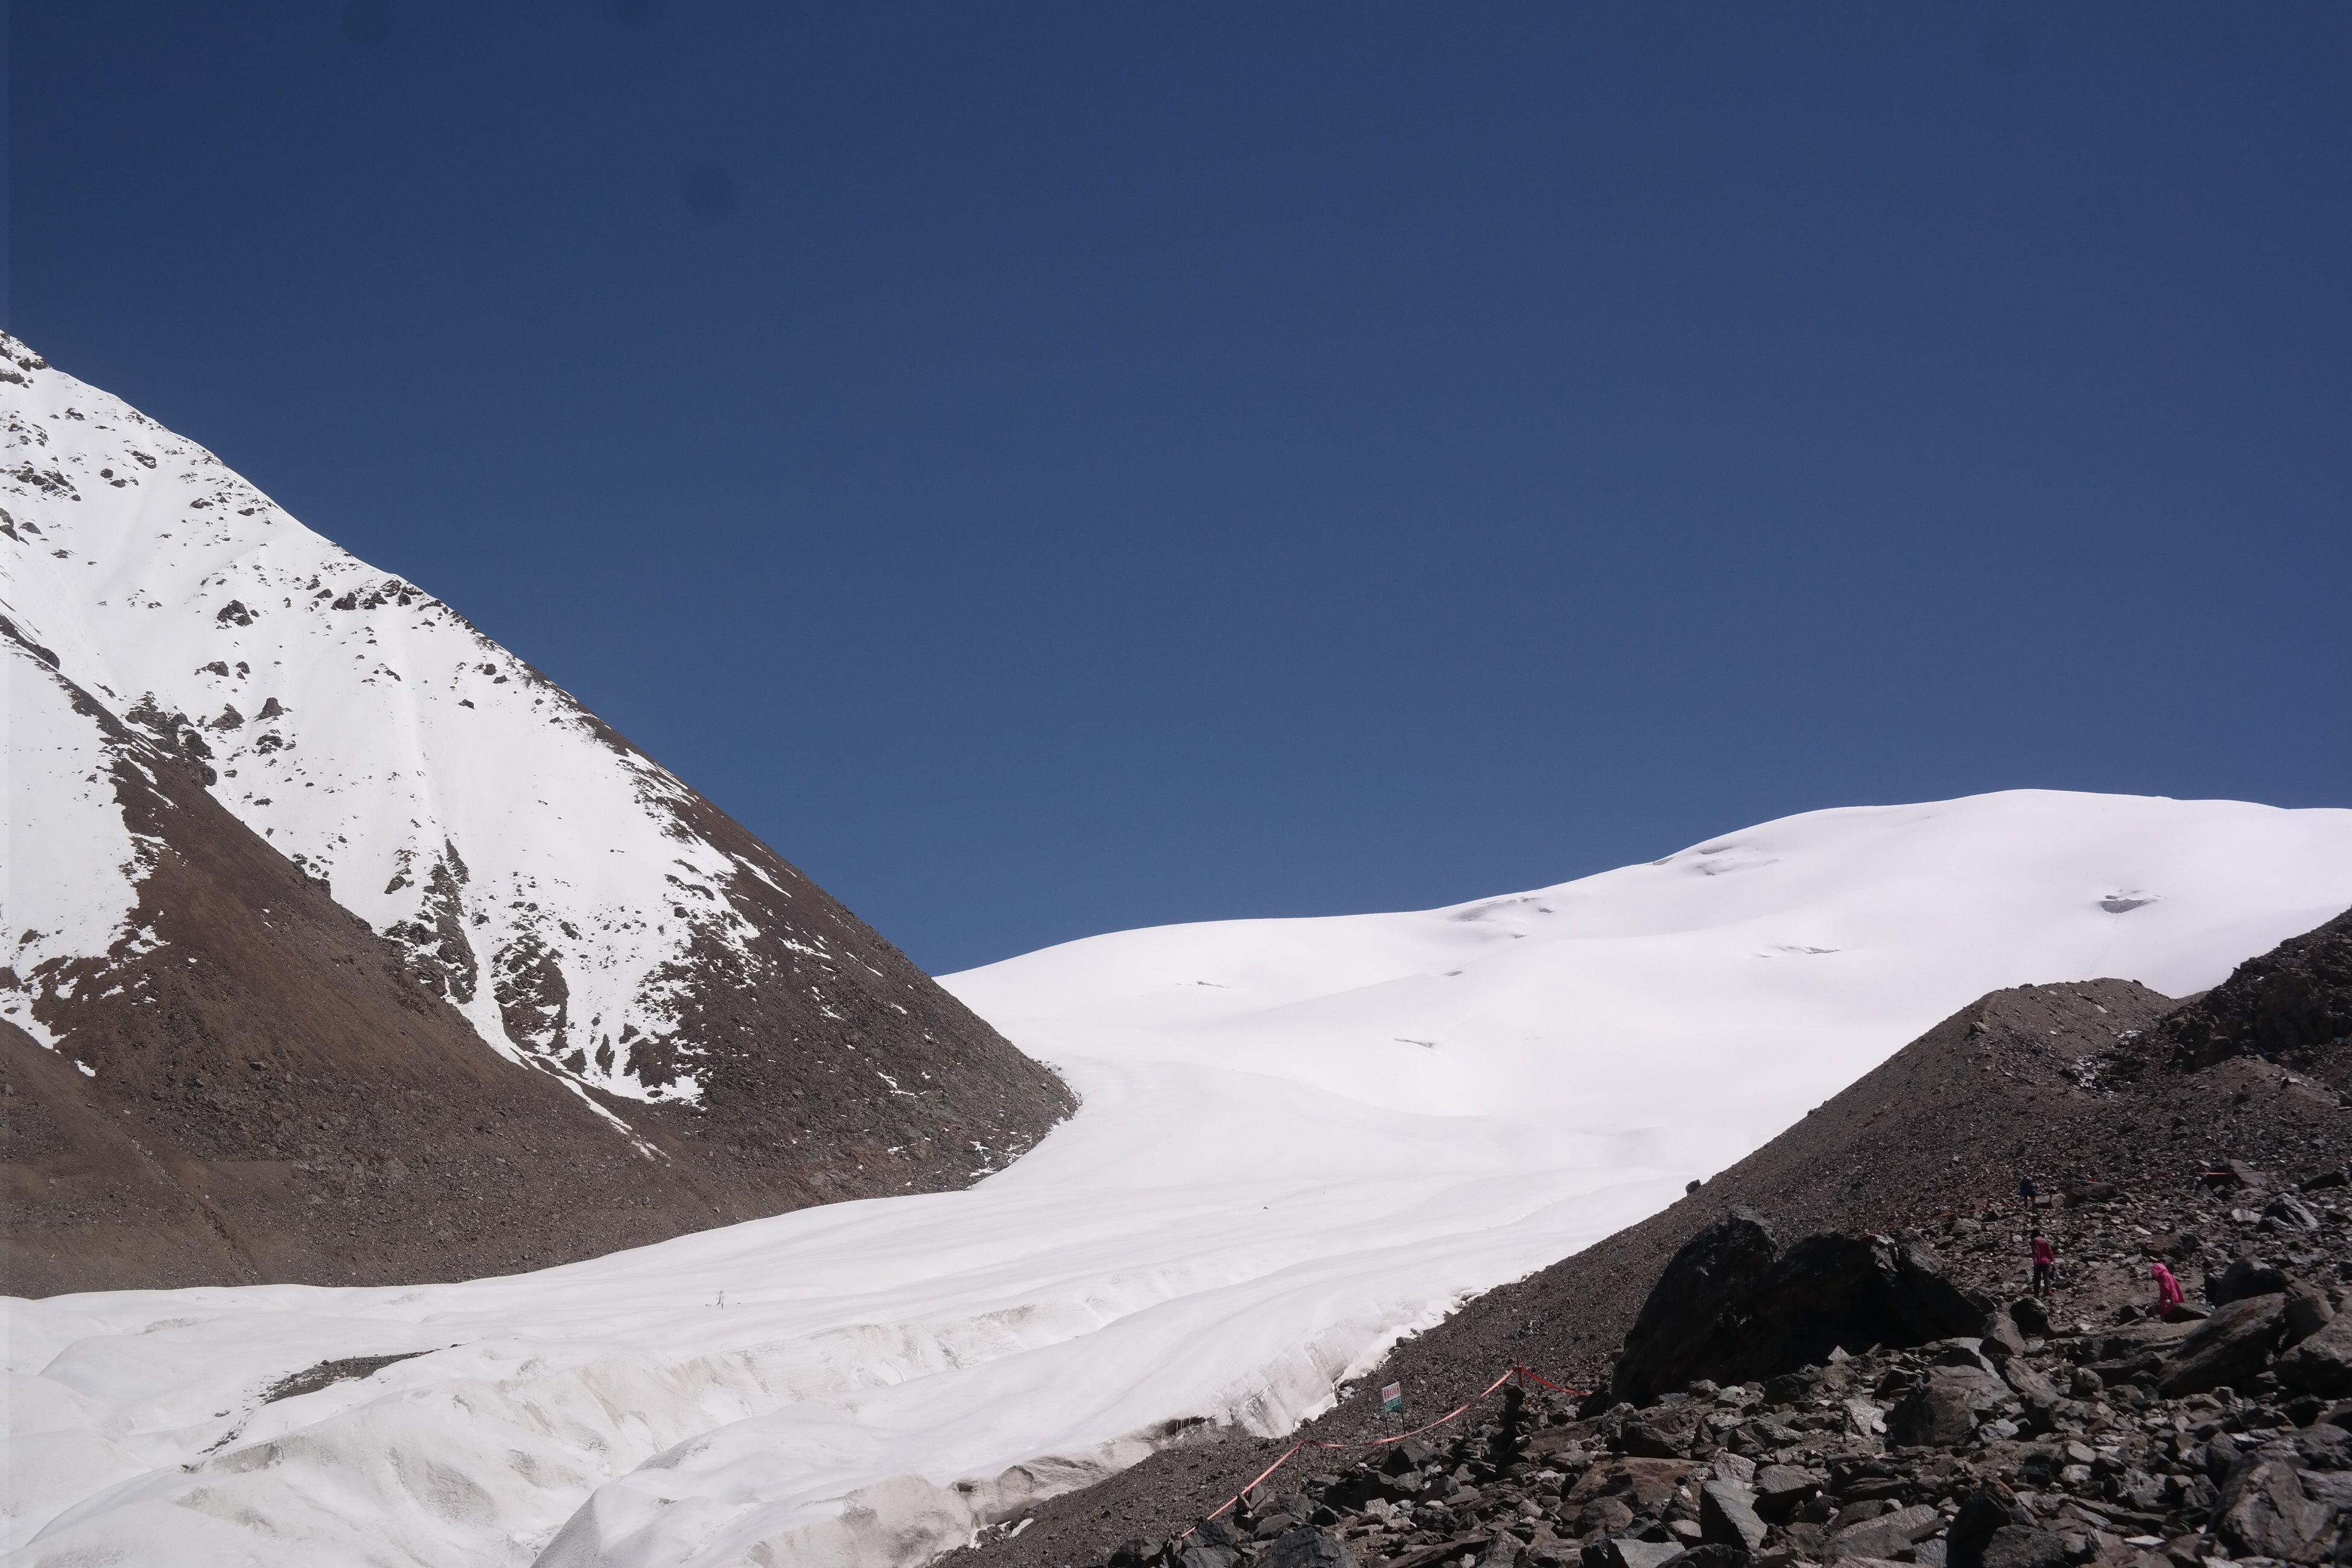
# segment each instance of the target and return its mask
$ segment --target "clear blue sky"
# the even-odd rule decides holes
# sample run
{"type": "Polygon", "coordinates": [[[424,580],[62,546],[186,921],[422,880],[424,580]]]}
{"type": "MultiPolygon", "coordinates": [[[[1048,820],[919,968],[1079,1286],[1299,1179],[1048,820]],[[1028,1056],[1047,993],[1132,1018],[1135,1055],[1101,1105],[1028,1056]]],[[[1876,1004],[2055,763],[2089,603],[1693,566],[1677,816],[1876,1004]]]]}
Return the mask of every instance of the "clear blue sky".
{"type": "Polygon", "coordinates": [[[794,858],[929,967],[945,971],[1103,929],[1199,918],[1414,907],[1562,880],[1791,811],[2029,785],[2352,805],[2352,7],[2325,5],[830,4],[656,0],[77,3],[14,9],[10,324],[57,362],[211,446],[319,531],[453,603],[794,858]]]}

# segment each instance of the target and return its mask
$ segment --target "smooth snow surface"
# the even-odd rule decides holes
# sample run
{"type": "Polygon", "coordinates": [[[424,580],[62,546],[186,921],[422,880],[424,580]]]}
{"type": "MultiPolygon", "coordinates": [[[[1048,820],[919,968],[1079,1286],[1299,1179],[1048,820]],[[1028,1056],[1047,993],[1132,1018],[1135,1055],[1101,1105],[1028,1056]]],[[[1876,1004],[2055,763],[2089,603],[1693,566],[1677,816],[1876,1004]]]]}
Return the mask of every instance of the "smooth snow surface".
{"type": "MultiPolygon", "coordinates": [[[[725,891],[743,866],[679,819],[686,786],[621,742],[567,695],[423,590],[368,565],[301,525],[211,454],[0,335],[0,395],[1,612],[94,700],[159,742],[208,762],[219,803],[329,888],[336,900],[445,974],[446,993],[493,1050],[634,1100],[698,1100],[695,1041],[678,1038],[677,996],[696,943],[740,951],[751,928],[725,891]],[[629,1041],[676,1042],[682,1077],[648,1083],[629,1041]],[[564,976],[569,1013],[522,998],[533,970],[551,960],[564,976]]],[[[109,850],[73,858],[73,917],[45,931],[39,959],[0,979],[0,1013],[52,1043],[30,1018],[37,998],[70,976],[69,959],[99,954],[132,900],[109,850]]],[[[37,773],[11,785],[8,875],[15,898],[38,900],[38,837],[65,812],[91,846],[123,837],[68,801],[79,775],[37,773]]],[[[68,742],[58,725],[36,718],[39,747],[100,745],[95,731],[68,742]]]]}
{"type": "Polygon", "coordinates": [[[239,1289],[78,1296],[10,1306],[8,1538],[22,1562],[203,1564],[915,1564],[1028,1498],[1141,1456],[1174,1419],[1198,1415],[1276,1432],[1328,1404],[1332,1387],[1471,1291],[1524,1274],[1666,1204],[1981,992],[2002,985],[2121,974],[2178,994],[2352,903],[2352,812],[2021,792],[1926,805],[1820,812],[1729,835],[1671,857],[1530,894],[1414,914],[1186,926],[1093,938],[952,978],[951,986],[1014,1039],[1069,1074],[1086,1106],[1016,1165],[970,1191],[810,1209],[534,1275],[410,1289],[239,1289]],[[271,1384],[325,1359],[422,1352],[361,1380],[263,1405],[271,1384]]]}

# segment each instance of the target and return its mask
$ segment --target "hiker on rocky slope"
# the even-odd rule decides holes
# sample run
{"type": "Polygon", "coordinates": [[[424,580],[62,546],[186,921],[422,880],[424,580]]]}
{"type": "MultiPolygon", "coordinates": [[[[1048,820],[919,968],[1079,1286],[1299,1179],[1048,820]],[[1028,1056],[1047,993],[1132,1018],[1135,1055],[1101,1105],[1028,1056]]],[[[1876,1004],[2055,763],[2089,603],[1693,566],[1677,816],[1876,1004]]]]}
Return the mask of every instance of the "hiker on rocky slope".
{"type": "Polygon", "coordinates": [[[2054,1274],[2055,1257],[2053,1245],[2038,1226],[2032,1234],[2032,1293],[2037,1297],[2047,1298],[2050,1293],[2054,1274]]]}
{"type": "Polygon", "coordinates": [[[2155,1282],[2158,1293],[2157,1314],[2169,1321],[2185,1300],[2182,1286],[2162,1260],[2156,1260],[2151,1263],[2151,1276],[2155,1282]]]}

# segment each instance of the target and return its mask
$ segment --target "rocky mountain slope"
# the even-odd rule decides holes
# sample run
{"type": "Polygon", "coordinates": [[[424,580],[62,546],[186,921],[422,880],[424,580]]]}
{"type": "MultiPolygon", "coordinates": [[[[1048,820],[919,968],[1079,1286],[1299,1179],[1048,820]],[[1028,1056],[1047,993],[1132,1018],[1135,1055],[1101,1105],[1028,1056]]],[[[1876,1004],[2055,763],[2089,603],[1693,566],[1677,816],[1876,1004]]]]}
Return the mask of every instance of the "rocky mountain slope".
{"type": "Polygon", "coordinates": [[[957,1187],[1013,1158],[1072,1108],[1068,1091],[780,857],[446,606],[306,530],[207,453],[0,338],[0,544],[8,557],[0,643],[8,678],[7,953],[0,958],[0,1062],[5,1062],[8,1292],[270,1280],[390,1282],[536,1267],[828,1199],[957,1187]]]}
{"type": "MultiPolygon", "coordinates": [[[[1678,1252],[1736,1213],[1760,1215],[1779,1235],[1882,1232],[1942,1249],[1938,1265],[1988,1304],[2014,1299],[2027,1285],[2026,1232],[2037,1222],[2053,1237],[2063,1266],[2043,1356],[2103,1364],[2120,1357],[2159,1394],[2161,1345],[2109,1346],[2122,1310],[2150,1300],[2147,1264],[2154,1247],[2190,1287],[2264,1268],[2332,1292],[2352,1277],[2352,1223],[2333,1174],[2352,1160],[2352,912],[2245,963],[2211,993],[2178,1005],[2137,984],[2109,980],[1999,991],[1963,1009],[1678,1204],[1525,1279],[1485,1294],[1432,1331],[1403,1343],[1324,1416],[1278,1440],[1224,1436],[1167,1450],[1096,1486],[1024,1511],[1031,1522],[955,1559],[960,1568],[1104,1563],[1128,1541],[1137,1565],[1300,1440],[1364,1443],[1401,1429],[1378,1394],[1391,1380],[1406,1390],[1406,1419],[1433,1418],[1518,1363],[1578,1390],[1610,1389],[1621,1346],[1678,1252]],[[2037,1205],[2023,1206],[2017,1184],[2033,1177],[2037,1205]],[[2271,1189],[2255,1196],[2235,1189],[2248,1177],[2271,1189]]],[[[1351,1555],[1390,1568],[1533,1560],[1535,1521],[1580,1552],[1631,1521],[1583,1513],[1585,1504],[1633,1485],[1613,1472],[1563,1506],[1580,1480],[1558,1469],[1515,1540],[1461,1527],[1468,1516],[1519,1513],[1530,1496],[1522,1479],[1414,1530],[1361,1517],[1367,1500],[1357,1486],[1351,1555]]],[[[2075,1441],[2112,1449],[2093,1478],[2105,1485],[2174,1416],[2231,1435],[2190,1465],[2178,1442],[2147,1479],[2188,1468],[2226,1483],[2239,1455],[2299,1440],[2273,1385],[2213,1396],[2216,1384],[2168,1393],[2170,1406],[2071,1412],[2075,1441]]],[[[1981,1481],[2046,1467],[2030,1440],[1984,1458],[1969,1447],[1923,1487],[1920,1458],[1900,1475],[1861,1476],[1888,1445],[1874,1432],[1869,1459],[1844,1453],[1844,1479],[1900,1483],[1840,1493],[1825,1473],[1812,1484],[1840,1505],[1909,1496],[1954,1503],[1981,1481]]],[[[2160,1519],[2140,1518],[2115,1540],[2203,1528],[2189,1558],[2251,1552],[2243,1537],[2212,1536],[2217,1495],[2172,1488],[2160,1519]]],[[[1637,1500],[1662,1530],[1679,1506],[1696,1522],[1700,1467],[1688,1467],[1637,1500]]],[[[1835,1378],[1841,1399],[1863,1380],[1921,1373],[1917,1360],[1885,1359],[1835,1378]]],[[[1845,1408],[1809,1386],[1784,1416],[1809,1429],[1825,1407],[1846,1432],[1845,1408]]],[[[2029,1521],[2045,1536],[2104,1528],[2056,1517],[2071,1493],[2061,1487],[2029,1521]]],[[[1823,1561],[1824,1542],[1783,1541],[1783,1561],[1823,1561]]],[[[1757,1388],[1731,1400],[1742,1411],[1790,1403],[1757,1388]]],[[[1861,1554],[1929,1562],[1909,1540],[1861,1554]]],[[[1591,1463],[1610,1447],[1589,1422],[1576,1434],[1591,1463]]],[[[2295,1408],[2305,1426],[2328,1414],[2325,1402],[2295,1408]]],[[[1465,1451],[1427,1473],[1432,1483],[1461,1468],[1465,1451]]],[[[1622,1392],[1653,1399],[1638,1373],[1622,1392]]],[[[1654,1568],[1611,1559],[1587,1568],[1654,1568]]]]}

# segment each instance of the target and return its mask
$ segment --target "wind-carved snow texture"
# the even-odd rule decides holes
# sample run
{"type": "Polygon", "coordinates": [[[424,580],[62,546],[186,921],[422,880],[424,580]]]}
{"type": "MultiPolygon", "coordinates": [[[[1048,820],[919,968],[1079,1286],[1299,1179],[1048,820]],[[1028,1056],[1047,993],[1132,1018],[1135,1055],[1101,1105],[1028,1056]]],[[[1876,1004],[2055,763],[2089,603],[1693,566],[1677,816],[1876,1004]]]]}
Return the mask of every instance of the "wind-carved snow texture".
{"type": "MultiPolygon", "coordinates": [[[[696,977],[722,973],[740,985],[795,984],[750,942],[760,917],[740,903],[747,880],[767,900],[793,897],[753,860],[722,851],[692,825],[696,797],[567,696],[424,590],[370,566],[304,527],[212,456],[113,397],[57,371],[15,340],[0,340],[8,356],[0,394],[0,504],[7,514],[5,614],[61,670],[134,728],[201,767],[215,797],[377,931],[401,943],[417,979],[450,1001],[494,1049],[632,1100],[694,1104],[705,1093],[707,1047],[679,1023],[696,977]]],[[[76,889],[74,910],[12,923],[44,932],[20,954],[0,1009],[40,1037],[60,955],[102,951],[131,900],[122,879],[74,864],[35,869],[42,850],[20,841],[10,848],[16,898],[47,898],[32,885],[76,889]]],[[[77,812],[75,834],[121,835],[95,822],[88,739],[38,731],[24,788],[39,790],[42,811],[77,812]]],[[[793,943],[818,966],[850,963],[817,930],[801,930],[793,943]]]]}
{"type": "MultiPolygon", "coordinates": [[[[1546,890],[1425,912],[1194,925],[1101,935],[950,978],[950,988],[1083,1090],[1084,1107],[1014,1165],[968,1190],[809,1208],[540,1272],[416,1288],[110,1291],[9,1304],[10,1548],[28,1568],[110,1561],[184,1565],[532,1564],[547,1568],[910,1568],[1045,1493],[1070,1489],[1210,1421],[1275,1434],[1318,1412],[1400,1336],[1433,1324],[1465,1294],[1524,1275],[1665,1205],[1689,1179],[1719,1172],[1962,1005],[1998,987],[2116,975],[2179,995],[2352,905],[2352,812],[2024,792],[1926,805],[1812,812],[1546,890]],[[408,1358],[275,1402],[268,1394],[317,1367],[408,1358]],[[2118,889],[2156,901],[2112,912],[2118,889]]],[[[1414,1389],[1431,1405],[1467,1390],[1414,1389]]]]}

